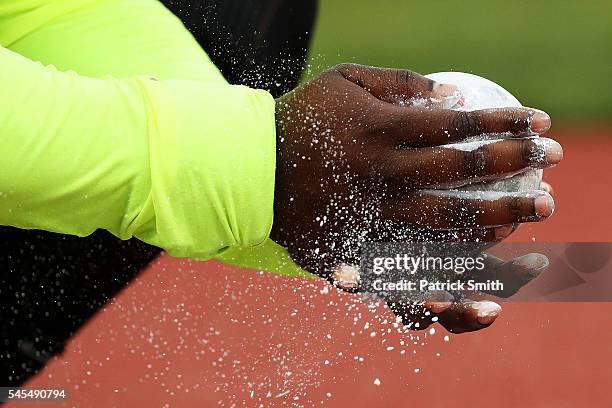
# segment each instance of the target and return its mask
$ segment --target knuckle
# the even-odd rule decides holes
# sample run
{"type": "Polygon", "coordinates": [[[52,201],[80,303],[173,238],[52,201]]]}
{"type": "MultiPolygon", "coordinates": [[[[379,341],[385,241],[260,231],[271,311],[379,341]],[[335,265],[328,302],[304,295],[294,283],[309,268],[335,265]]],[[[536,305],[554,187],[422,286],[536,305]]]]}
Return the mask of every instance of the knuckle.
{"type": "Polygon", "coordinates": [[[356,64],[352,63],[348,63],[344,62],[346,63],[341,63],[334,66],[334,67],[330,70],[339,72],[343,74],[351,72],[356,69],[356,64]]]}
{"type": "Polygon", "coordinates": [[[460,221],[462,224],[462,226],[474,226],[478,225],[478,215],[484,212],[480,201],[474,200],[465,200],[463,201],[459,201],[456,206],[457,210],[456,211],[461,215],[460,221]]]}
{"type": "Polygon", "coordinates": [[[517,154],[520,158],[522,160],[521,163],[524,166],[528,166],[532,164],[536,164],[542,161],[545,161],[545,154],[542,154],[541,149],[537,144],[530,140],[521,140],[520,146],[516,148],[517,154]]]}
{"type": "Polygon", "coordinates": [[[452,116],[450,124],[451,127],[455,129],[458,133],[462,134],[466,134],[469,129],[470,124],[469,119],[467,112],[459,112],[452,116]]]}
{"type": "Polygon", "coordinates": [[[465,228],[475,226],[477,219],[477,214],[480,213],[478,204],[473,199],[456,198],[448,200],[444,200],[434,211],[435,216],[434,217],[438,224],[446,228],[465,228]]]}
{"type": "Polygon", "coordinates": [[[395,78],[396,82],[400,83],[404,83],[408,84],[413,82],[415,78],[415,74],[408,70],[397,69],[399,70],[394,70],[395,78]]]}
{"type": "Polygon", "coordinates": [[[395,70],[394,75],[395,83],[404,84],[406,88],[418,94],[425,92],[432,92],[435,82],[415,72],[408,70],[395,70]]]}
{"type": "Polygon", "coordinates": [[[467,152],[467,156],[465,160],[466,170],[469,176],[476,177],[480,177],[484,175],[491,157],[490,147],[487,144],[471,151],[467,152]]]}
{"type": "Polygon", "coordinates": [[[462,111],[454,113],[450,122],[451,127],[456,130],[458,134],[466,136],[473,136],[478,135],[483,133],[483,120],[482,116],[479,112],[475,111],[470,112],[468,111],[462,111]]]}
{"type": "Polygon", "coordinates": [[[513,220],[517,220],[522,218],[524,211],[523,199],[520,197],[511,197],[507,205],[508,213],[513,220]]]}
{"type": "Polygon", "coordinates": [[[355,81],[358,77],[359,72],[355,64],[351,63],[340,63],[325,71],[321,75],[321,77],[326,78],[340,77],[350,81],[355,81]]]}
{"type": "Polygon", "coordinates": [[[524,131],[528,128],[528,117],[523,110],[511,109],[505,116],[505,124],[507,130],[513,133],[524,131]]]}
{"type": "Polygon", "coordinates": [[[367,66],[357,64],[353,63],[340,63],[329,70],[328,72],[339,74],[345,78],[360,85],[363,83],[364,76],[369,72],[367,66]]]}
{"type": "Polygon", "coordinates": [[[418,97],[433,91],[435,83],[436,82],[432,80],[415,72],[408,70],[401,70],[398,74],[400,77],[400,83],[404,83],[405,86],[408,91],[411,92],[418,97]]]}
{"type": "Polygon", "coordinates": [[[484,118],[482,113],[478,111],[473,111],[471,112],[466,112],[466,120],[465,118],[467,128],[465,133],[471,136],[479,135],[485,133],[484,118]]]}

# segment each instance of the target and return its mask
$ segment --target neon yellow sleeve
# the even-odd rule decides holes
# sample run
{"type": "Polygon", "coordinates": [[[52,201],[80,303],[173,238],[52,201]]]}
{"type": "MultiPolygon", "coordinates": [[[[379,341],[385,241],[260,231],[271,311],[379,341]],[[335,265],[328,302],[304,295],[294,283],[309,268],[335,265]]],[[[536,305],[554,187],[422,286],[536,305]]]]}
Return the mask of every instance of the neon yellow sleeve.
{"type": "MultiPolygon", "coordinates": [[[[101,77],[112,75],[116,78],[152,75],[163,81],[176,78],[227,84],[224,79],[205,53],[176,17],[155,0],[4,0],[0,5],[0,44],[32,60],[54,65],[61,71],[73,70],[84,76],[101,77]]],[[[282,274],[311,276],[294,264],[284,248],[267,239],[263,244],[254,247],[246,246],[244,242],[216,255],[220,259],[226,262],[282,274]]],[[[251,222],[268,222],[268,204],[261,206],[253,202],[257,211],[251,222]]],[[[209,138],[223,138],[223,132],[216,134],[198,116],[190,121],[201,124],[209,138]]],[[[164,243],[154,237],[145,238],[146,234],[152,235],[151,230],[144,230],[138,236],[170,250],[169,243],[164,243]]],[[[187,110],[193,113],[199,102],[197,95],[195,100],[182,102],[193,106],[187,110]]],[[[140,118],[132,117],[132,124],[144,119],[145,111],[140,109],[140,118]]],[[[169,250],[174,255],[189,255],[193,252],[169,250]]],[[[137,92],[133,102],[136,107],[143,102],[137,92]]],[[[224,160],[225,155],[207,159],[213,160],[224,160]]],[[[235,174],[233,167],[224,177],[235,174]]],[[[205,234],[200,240],[207,240],[211,235],[205,234]]],[[[142,187],[145,192],[147,187],[133,184],[134,188],[142,187]]],[[[236,110],[232,110],[227,116],[232,116],[236,110]]],[[[232,117],[227,123],[231,123],[236,118],[232,117]]],[[[103,213],[109,209],[102,208],[103,213]]]]}
{"type": "Polygon", "coordinates": [[[102,77],[109,75],[119,78],[147,75],[152,75],[160,79],[192,79],[212,82],[227,83],[203,50],[179,20],[157,0],[1,0],[0,5],[0,44],[30,59],[41,62],[45,65],[53,64],[60,71],[74,70],[81,75],[92,77],[102,77]]]}
{"type": "MultiPolygon", "coordinates": [[[[43,65],[5,48],[0,48],[0,88],[5,96],[0,101],[0,224],[86,236],[98,228],[103,228],[122,238],[134,236],[165,249],[172,255],[208,258],[229,247],[258,245],[266,240],[272,223],[275,155],[274,100],[267,92],[225,84],[210,63],[189,79],[151,79],[147,76],[93,78],[43,65]]],[[[36,20],[58,22],[58,15],[48,18],[32,1],[5,1],[0,8],[0,25],[6,23],[0,35],[3,45],[26,47],[27,38],[39,32],[35,24],[24,18],[18,6],[25,4],[36,20]],[[28,32],[18,33],[20,27],[28,27],[28,32]],[[15,18],[24,24],[11,25],[15,18]]],[[[89,2],[49,2],[48,12],[61,15],[60,3],[83,5],[89,2]]],[[[207,59],[202,51],[190,51],[196,58],[207,59]]],[[[41,39],[40,47],[54,47],[41,39]]],[[[77,13],[89,11],[78,7],[77,13]]]]}

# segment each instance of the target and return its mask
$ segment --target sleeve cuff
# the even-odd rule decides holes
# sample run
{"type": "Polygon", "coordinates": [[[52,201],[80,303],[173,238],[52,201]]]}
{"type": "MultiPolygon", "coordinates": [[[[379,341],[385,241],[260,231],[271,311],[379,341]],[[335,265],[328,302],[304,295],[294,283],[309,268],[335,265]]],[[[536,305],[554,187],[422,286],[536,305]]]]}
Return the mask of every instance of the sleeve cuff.
{"type": "Polygon", "coordinates": [[[259,245],[266,240],[272,227],[276,149],[274,99],[265,91],[224,84],[193,81],[158,81],[141,79],[148,105],[151,184],[151,193],[143,210],[133,224],[134,235],[164,249],[173,256],[207,259],[230,247],[259,245]]]}

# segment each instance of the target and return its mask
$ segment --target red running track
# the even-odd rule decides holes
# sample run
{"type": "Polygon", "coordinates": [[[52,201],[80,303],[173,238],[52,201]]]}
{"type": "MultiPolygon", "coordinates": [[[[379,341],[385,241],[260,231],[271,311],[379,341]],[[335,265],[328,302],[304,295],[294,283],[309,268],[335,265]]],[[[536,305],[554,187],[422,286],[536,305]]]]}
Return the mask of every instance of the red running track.
{"type": "MultiPolygon", "coordinates": [[[[451,335],[446,342],[444,329],[435,325],[436,333],[401,334],[391,329],[392,314],[381,308],[371,310],[354,296],[326,290],[323,282],[273,276],[226,266],[213,262],[194,262],[163,257],[147,270],[71,340],[64,355],[53,360],[27,387],[66,386],[71,394],[66,406],[89,407],[162,407],[253,406],[402,407],[407,406],[442,407],[486,404],[495,407],[612,407],[611,381],[612,375],[612,303],[505,304],[503,314],[491,328],[474,334],[451,335]]],[[[565,149],[565,162],[544,176],[554,187],[558,210],[552,219],[545,223],[520,228],[514,240],[563,241],[612,241],[612,189],[610,163],[612,151],[612,128],[586,131],[568,129],[559,137],[565,149]]]]}

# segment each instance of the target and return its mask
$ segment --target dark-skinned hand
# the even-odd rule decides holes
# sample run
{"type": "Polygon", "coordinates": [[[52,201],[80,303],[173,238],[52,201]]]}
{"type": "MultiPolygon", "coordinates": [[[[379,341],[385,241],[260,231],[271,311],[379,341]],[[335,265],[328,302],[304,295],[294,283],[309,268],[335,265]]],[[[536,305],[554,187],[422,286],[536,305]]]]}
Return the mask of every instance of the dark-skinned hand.
{"type": "Polygon", "coordinates": [[[545,113],[531,108],[508,108],[463,112],[438,108],[457,91],[453,85],[436,83],[418,74],[405,70],[375,68],[343,63],[277,100],[277,169],[275,193],[275,219],[270,238],[288,249],[294,261],[304,269],[331,280],[339,265],[357,265],[362,242],[369,241],[435,240],[498,241],[509,235],[517,224],[544,220],[553,213],[554,201],[546,189],[515,193],[500,193],[493,197],[456,193],[450,189],[478,181],[497,180],[534,168],[545,168],[559,163],[562,157],[561,145],[549,139],[532,137],[550,129],[550,118],[545,113]],[[447,146],[485,133],[503,135],[503,139],[469,152],[447,146]]]}

